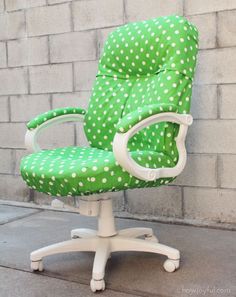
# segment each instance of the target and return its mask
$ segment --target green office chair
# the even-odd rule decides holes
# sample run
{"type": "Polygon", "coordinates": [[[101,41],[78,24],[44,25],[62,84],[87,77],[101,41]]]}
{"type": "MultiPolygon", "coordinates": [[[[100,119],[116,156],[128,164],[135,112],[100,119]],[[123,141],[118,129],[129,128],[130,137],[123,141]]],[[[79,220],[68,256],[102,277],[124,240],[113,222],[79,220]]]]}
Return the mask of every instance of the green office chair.
{"type": "Polygon", "coordinates": [[[198,35],[196,28],[183,17],[169,16],[128,24],[118,28],[108,36],[101,59],[88,110],[72,107],[55,109],[38,116],[27,124],[26,146],[34,152],[22,159],[21,166],[22,177],[30,188],[54,196],[80,196],[79,212],[84,215],[98,216],[98,231],[87,229],[76,229],[71,232],[72,239],[40,249],[31,253],[31,269],[42,271],[42,258],[53,254],[80,251],[91,251],[95,252],[91,284],[92,291],[105,290],[104,274],[107,260],[112,252],[123,251],[141,251],[166,255],[168,259],[164,262],[164,269],[169,272],[173,272],[179,267],[180,253],[176,249],[160,244],[150,228],[130,228],[118,231],[115,228],[114,219],[109,192],[136,188],[155,187],[167,184],[180,174],[186,162],[185,138],[188,127],[192,122],[192,118],[189,114],[193,78],[196,62],[198,35]],[[72,146],[42,151],[37,143],[37,136],[48,126],[68,121],[80,121],[84,123],[84,128],[90,147],[78,147],[72,146]],[[105,195],[91,195],[91,194],[108,193],[105,195]]]}

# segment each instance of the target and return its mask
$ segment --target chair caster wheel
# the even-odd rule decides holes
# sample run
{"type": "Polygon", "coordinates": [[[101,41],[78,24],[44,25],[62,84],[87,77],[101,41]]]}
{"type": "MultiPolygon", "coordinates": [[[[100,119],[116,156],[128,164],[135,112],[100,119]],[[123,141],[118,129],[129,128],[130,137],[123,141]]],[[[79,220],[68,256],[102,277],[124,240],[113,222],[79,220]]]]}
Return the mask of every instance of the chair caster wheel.
{"type": "Polygon", "coordinates": [[[41,271],[39,272],[43,271],[43,265],[42,260],[38,260],[40,261],[31,261],[31,270],[34,271],[41,271]]]}
{"type": "Polygon", "coordinates": [[[173,272],[179,268],[179,264],[180,260],[167,259],[164,263],[163,268],[164,266],[165,271],[169,272],[173,272]]]}
{"type": "Polygon", "coordinates": [[[72,230],[71,233],[71,239],[77,239],[81,237],[79,236],[74,232],[73,231],[75,230],[72,230]]]}
{"type": "Polygon", "coordinates": [[[154,235],[150,235],[152,236],[145,236],[145,240],[146,240],[158,243],[159,242],[158,238],[154,235]]]}
{"type": "Polygon", "coordinates": [[[97,280],[91,279],[90,283],[90,287],[92,292],[101,291],[105,290],[105,282],[102,278],[102,280],[97,280]]]}

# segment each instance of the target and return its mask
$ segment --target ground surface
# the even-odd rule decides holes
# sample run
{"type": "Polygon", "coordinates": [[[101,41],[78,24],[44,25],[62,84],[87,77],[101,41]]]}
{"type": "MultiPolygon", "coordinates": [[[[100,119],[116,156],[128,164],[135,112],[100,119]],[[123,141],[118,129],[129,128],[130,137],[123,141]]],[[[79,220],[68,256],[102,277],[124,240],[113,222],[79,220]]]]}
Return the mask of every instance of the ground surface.
{"type": "MultiPolygon", "coordinates": [[[[113,254],[107,265],[106,272],[106,282],[107,290],[96,295],[118,297],[147,296],[179,297],[192,296],[236,296],[236,235],[235,231],[220,230],[168,224],[154,223],[125,219],[117,219],[117,228],[140,226],[152,227],[159,238],[160,242],[178,248],[182,255],[180,269],[174,273],[166,273],[162,266],[165,259],[162,255],[131,253],[121,253],[113,254]]],[[[51,256],[44,260],[44,273],[30,273],[29,253],[37,248],[68,239],[71,229],[81,227],[96,228],[96,219],[84,217],[73,213],[0,205],[0,297],[75,297],[95,296],[90,291],[89,283],[91,276],[93,253],[77,253],[51,256]]]]}

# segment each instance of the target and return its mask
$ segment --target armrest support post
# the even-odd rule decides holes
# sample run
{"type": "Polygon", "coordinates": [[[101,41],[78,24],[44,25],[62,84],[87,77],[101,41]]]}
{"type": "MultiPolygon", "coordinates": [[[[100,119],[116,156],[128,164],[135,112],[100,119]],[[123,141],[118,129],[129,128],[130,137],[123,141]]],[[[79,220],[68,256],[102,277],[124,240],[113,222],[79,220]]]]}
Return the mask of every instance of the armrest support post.
{"type": "Polygon", "coordinates": [[[116,159],[119,164],[127,171],[134,176],[142,180],[151,181],[155,180],[162,177],[174,177],[181,173],[185,166],[186,162],[187,155],[185,145],[185,139],[187,132],[188,126],[192,124],[192,117],[191,115],[166,112],[167,113],[156,114],[149,117],[141,121],[125,133],[116,133],[113,143],[113,151],[116,159]],[[135,162],[131,157],[128,151],[128,142],[131,137],[140,130],[148,126],[160,122],[169,122],[176,123],[180,125],[178,136],[176,138],[176,143],[179,155],[179,159],[175,167],[169,168],[163,168],[153,169],[144,167],[135,162]]]}
{"type": "Polygon", "coordinates": [[[66,122],[75,121],[79,122],[83,122],[84,115],[80,114],[69,114],[65,115],[62,115],[51,119],[45,122],[36,128],[31,130],[27,130],[25,137],[25,144],[27,149],[28,149],[32,152],[39,152],[41,149],[37,142],[37,139],[40,134],[42,131],[50,126],[61,123],[66,122]]]}

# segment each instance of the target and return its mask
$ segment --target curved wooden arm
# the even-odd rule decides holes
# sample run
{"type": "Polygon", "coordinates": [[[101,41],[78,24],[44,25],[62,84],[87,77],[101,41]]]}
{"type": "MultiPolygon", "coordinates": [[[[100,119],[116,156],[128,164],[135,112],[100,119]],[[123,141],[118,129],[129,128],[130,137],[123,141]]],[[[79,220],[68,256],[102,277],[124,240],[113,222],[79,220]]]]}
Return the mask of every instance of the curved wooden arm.
{"type": "Polygon", "coordinates": [[[71,121],[76,121],[83,122],[84,116],[85,115],[79,114],[67,114],[69,115],[64,115],[58,116],[52,119],[46,121],[42,124],[36,128],[32,130],[27,130],[25,137],[25,142],[26,148],[33,152],[39,152],[41,149],[37,142],[37,138],[38,136],[42,131],[50,126],[61,123],[71,121]]]}
{"type": "Polygon", "coordinates": [[[158,114],[149,117],[143,120],[134,126],[129,130],[125,133],[116,133],[113,142],[113,151],[116,159],[119,164],[127,171],[134,176],[142,180],[151,181],[155,180],[162,177],[174,177],[180,174],[185,167],[187,155],[185,145],[185,139],[187,131],[189,125],[191,125],[193,120],[191,115],[187,114],[180,114],[169,112],[158,114]],[[148,126],[159,122],[169,122],[176,123],[180,125],[178,136],[176,138],[176,144],[179,154],[179,158],[177,163],[175,167],[169,168],[163,168],[153,169],[144,167],[135,162],[131,157],[128,151],[127,145],[130,138],[140,130],[148,126]]]}

